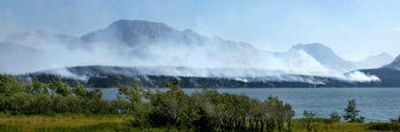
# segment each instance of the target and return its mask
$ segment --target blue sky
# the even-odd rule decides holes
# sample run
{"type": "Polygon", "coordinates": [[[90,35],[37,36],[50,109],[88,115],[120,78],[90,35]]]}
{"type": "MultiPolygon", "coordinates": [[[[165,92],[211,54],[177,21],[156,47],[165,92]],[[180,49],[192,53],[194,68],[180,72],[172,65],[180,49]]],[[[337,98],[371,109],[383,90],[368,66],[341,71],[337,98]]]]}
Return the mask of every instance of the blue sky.
{"type": "Polygon", "coordinates": [[[394,56],[400,55],[400,7],[400,1],[396,0],[286,0],[160,0],[117,0],[113,1],[87,0],[0,0],[0,37],[17,32],[41,29],[78,36],[94,30],[100,29],[119,19],[137,19],[161,22],[181,30],[188,28],[207,36],[219,36],[226,39],[248,42],[259,48],[271,51],[283,51],[298,43],[306,43],[319,42],[327,45],[337,52],[340,56],[350,60],[359,60],[371,55],[386,52],[394,56]]]}

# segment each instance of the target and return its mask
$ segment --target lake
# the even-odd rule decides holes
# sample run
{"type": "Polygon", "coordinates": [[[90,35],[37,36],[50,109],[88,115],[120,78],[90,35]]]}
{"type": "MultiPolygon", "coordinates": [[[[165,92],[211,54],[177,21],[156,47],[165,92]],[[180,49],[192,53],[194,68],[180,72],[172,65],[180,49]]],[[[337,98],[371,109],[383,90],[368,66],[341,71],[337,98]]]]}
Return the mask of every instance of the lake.
{"type": "MultiPolygon", "coordinates": [[[[335,111],[339,113],[342,113],[347,104],[347,101],[351,99],[356,99],[357,105],[361,115],[365,117],[367,121],[387,121],[391,118],[397,118],[400,114],[400,88],[235,88],[237,89],[229,88],[221,88],[217,91],[238,94],[244,94],[250,96],[250,97],[264,100],[269,96],[277,96],[282,100],[292,105],[293,108],[296,114],[295,117],[302,117],[303,110],[312,110],[320,117],[329,117],[329,114],[335,111]]],[[[102,89],[103,93],[103,98],[109,100],[115,99],[118,93],[116,88],[109,88],[105,89],[102,89]]],[[[183,89],[186,93],[191,94],[202,89],[183,89]]]]}

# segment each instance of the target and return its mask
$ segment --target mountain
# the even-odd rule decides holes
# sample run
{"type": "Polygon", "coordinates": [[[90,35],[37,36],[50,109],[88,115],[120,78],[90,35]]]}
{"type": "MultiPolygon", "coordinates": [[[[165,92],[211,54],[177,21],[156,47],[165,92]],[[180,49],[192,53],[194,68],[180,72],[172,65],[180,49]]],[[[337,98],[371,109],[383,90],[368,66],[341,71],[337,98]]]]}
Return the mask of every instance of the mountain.
{"type": "Polygon", "coordinates": [[[8,37],[4,50],[4,54],[0,61],[9,65],[0,65],[0,71],[10,72],[10,69],[18,72],[20,77],[27,78],[31,75],[36,76],[43,81],[49,81],[52,77],[60,76],[69,81],[81,80],[91,87],[112,87],[138,80],[150,86],[161,87],[166,80],[177,79],[183,80],[185,87],[318,87],[341,86],[369,86],[379,80],[374,76],[368,76],[358,72],[352,72],[345,75],[341,72],[352,68],[351,63],[341,58],[326,46],[317,43],[296,45],[286,52],[278,53],[260,50],[246,43],[226,40],[216,37],[212,38],[204,36],[190,30],[177,30],[165,24],[140,20],[119,20],[102,29],[91,32],[80,37],[76,37],[42,31],[37,31],[29,33],[22,33],[8,37]],[[30,60],[20,62],[14,60],[30,60]],[[9,57],[5,54],[14,54],[9,57]],[[32,74],[24,74],[30,72],[32,74]]]}
{"type": "Polygon", "coordinates": [[[199,67],[206,67],[210,68],[215,67],[241,67],[256,66],[259,68],[263,67],[268,61],[268,57],[270,53],[256,49],[249,44],[220,39],[221,38],[211,38],[200,35],[190,30],[181,31],[161,23],[139,20],[118,20],[103,29],[86,34],[81,37],[82,42],[83,42],[91,48],[105,47],[109,47],[108,50],[113,50],[121,56],[125,56],[128,62],[135,62],[135,65],[153,65],[172,66],[199,67]],[[262,63],[262,66],[258,65],[262,63]]]}
{"type": "Polygon", "coordinates": [[[112,44],[113,46],[120,45],[125,46],[134,51],[146,50],[154,48],[151,46],[156,46],[160,47],[165,46],[164,48],[172,47],[176,50],[180,50],[177,48],[183,48],[188,47],[192,50],[197,50],[194,48],[201,48],[205,46],[209,46],[207,50],[217,50],[214,48],[225,48],[226,51],[233,50],[239,50],[237,49],[246,50],[251,52],[258,50],[248,44],[241,42],[237,42],[226,40],[221,39],[216,37],[214,38],[209,38],[201,35],[189,29],[182,31],[173,28],[165,24],[161,23],[154,22],[142,20],[119,20],[112,23],[105,28],[97,31],[91,32],[80,37],[83,42],[91,44],[106,43],[112,44]]]}
{"type": "Polygon", "coordinates": [[[304,75],[319,75],[323,76],[328,74],[332,76],[334,76],[331,74],[336,74],[337,70],[328,68],[327,67],[323,65],[317,60],[312,56],[303,50],[289,50],[285,52],[275,53],[276,57],[284,61],[285,63],[281,65],[287,65],[288,69],[284,70],[290,73],[300,73],[304,75]]]}
{"type": "Polygon", "coordinates": [[[400,55],[394,59],[395,60],[390,63],[390,64],[383,66],[383,68],[386,68],[396,70],[400,70],[400,55]]]}
{"type": "Polygon", "coordinates": [[[312,43],[310,44],[298,44],[292,47],[289,51],[293,50],[297,51],[301,50],[304,51],[311,56],[321,64],[326,67],[329,68],[341,71],[347,71],[352,70],[357,68],[354,66],[353,66],[352,62],[344,60],[344,59],[340,57],[331,49],[325,45],[318,43],[312,43]]]}
{"type": "MultiPolygon", "coordinates": [[[[348,69],[352,69],[349,63],[335,54],[332,50],[325,46],[317,43],[311,44],[300,44],[292,47],[289,51],[281,53],[277,53],[261,50],[254,47],[247,43],[227,40],[216,37],[209,37],[203,36],[191,30],[178,30],[165,24],[141,20],[119,20],[114,22],[102,29],[88,33],[79,37],[52,33],[44,31],[37,31],[10,36],[7,40],[17,45],[28,47],[32,49],[39,50],[41,54],[35,55],[25,54],[30,52],[28,50],[23,54],[17,54],[19,59],[24,58],[28,58],[32,59],[31,64],[17,65],[16,61],[6,66],[16,69],[29,69],[18,73],[23,73],[40,70],[76,66],[99,65],[107,65],[137,67],[155,67],[160,68],[159,71],[164,70],[164,74],[172,69],[160,67],[182,67],[200,69],[209,69],[216,74],[224,73],[227,69],[241,69],[239,74],[247,69],[258,69],[269,72],[274,71],[279,71],[284,74],[289,74],[313,76],[343,77],[342,73],[348,69]],[[38,68],[30,65],[37,65],[42,67],[38,68]]],[[[260,73],[267,74],[267,72],[246,72],[257,77],[260,73]]]]}
{"type": "Polygon", "coordinates": [[[394,60],[394,58],[390,55],[384,52],[377,55],[371,56],[362,61],[354,62],[355,65],[360,69],[365,69],[378,68],[388,64],[394,60]]]}
{"type": "Polygon", "coordinates": [[[379,68],[373,69],[368,69],[358,70],[364,73],[369,75],[373,75],[379,77],[381,81],[380,84],[380,86],[389,87],[400,87],[400,57],[399,55],[396,59],[389,64],[379,68]]]}
{"type": "Polygon", "coordinates": [[[312,43],[308,44],[298,44],[291,47],[292,48],[282,54],[286,54],[295,51],[303,51],[305,52],[313,58],[323,66],[330,69],[337,70],[341,72],[345,72],[350,71],[357,69],[366,69],[377,68],[385,65],[390,63],[394,58],[386,53],[381,53],[377,55],[371,56],[362,61],[355,62],[349,61],[346,60],[337,55],[334,51],[327,46],[323,44],[317,43],[312,43]]]}
{"type": "Polygon", "coordinates": [[[276,53],[260,50],[255,48],[249,44],[241,42],[237,42],[216,38],[211,38],[203,36],[191,30],[180,31],[169,26],[161,23],[138,20],[118,20],[103,29],[86,34],[81,37],[82,41],[90,45],[94,48],[100,45],[109,45],[107,47],[121,51],[119,54],[125,56],[139,65],[150,65],[196,67],[217,68],[221,67],[228,68],[250,68],[286,71],[290,73],[312,75],[328,75],[335,71],[343,72],[353,68],[350,63],[340,58],[331,50],[327,47],[321,44],[311,44],[294,46],[291,50],[285,53],[276,53]]]}
{"type": "Polygon", "coordinates": [[[37,31],[24,32],[10,35],[5,38],[4,41],[9,42],[11,42],[37,49],[43,49],[47,50],[52,49],[52,50],[57,49],[70,48],[74,48],[78,46],[73,44],[79,44],[79,38],[77,37],[72,36],[63,34],[52,33],[47,31],[41,30],[35,30],[37,31]]]}
{"type": "Polygon", "coordinates": [[[180,31],[177,30],[162,23],[153,22],[141,20],[119,20],[114,22],[104,29],[98,31],[92,32],[82,36],[81,39],[85,42],[106,42],[119,43],[124,44],[130,46],[137,46],[150,44],[154,43],[167,42],[169,41],[181,43],[196,44],[200,44],[204,42],[206,38],[190,30],[180,31]]]}

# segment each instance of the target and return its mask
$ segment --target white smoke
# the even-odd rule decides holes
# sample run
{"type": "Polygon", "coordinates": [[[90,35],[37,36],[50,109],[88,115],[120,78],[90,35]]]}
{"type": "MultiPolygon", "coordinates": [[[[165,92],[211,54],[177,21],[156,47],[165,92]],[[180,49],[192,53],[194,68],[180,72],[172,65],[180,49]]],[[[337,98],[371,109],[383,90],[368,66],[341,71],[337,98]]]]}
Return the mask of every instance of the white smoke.
{"type": "Polygon", "coordinates": [[[64,68],[59,68],[61,69],[47,70],[46,70],[42,73],[53,75],[57,75],[64,78],[69,78],[83,81],[87,81],[89,78],[86,76],[81,76],[71,73],[68,69],[64,68]]]}
{"type": "Polygon", "coordinates": [[[290,50],[284,54],[282,58],[284,61],[285,67],[283,67],[280,70],[286,71],[291,74],[311,75],[326,76],[335,76],[341,72],[335,71],[337,70],[327,68],[325,67],[312,57],[306,52],[302,50],[290,50]]]}
{"type": "MultiPolygon", "coordinates": [[[[7,39],[0,46],[13,45],[3,49],[2,53],[0,53],[0,71],[14,74],[18,74],[50,69],[55,69],[73,66],[96,65],[122,66],[137,67],[174,67],[176,68],[160,68],[156,71],[154,68],[144,69],[142,68],[143,72],[161,75],[197,76],[204,77],[208,76],[219,77],[250,77],[273,76],[277,80],[301,80],[302,78],[289,77],[280,75],[294,74],[305,75],[311,75],[335,77],[353,81],[369,81],[380,80],[376,77],[368,76],[360,72],[356,72],[346,75],[334,69],[330,69],[325,67],[312,57],[302,50],[294,51],[290,51],[283,53],[274,53],[256,49],[248,45],[237,42],[231,42],[215,38],[206,39],[204,43],[177,43],[174,41],[167,41],[131,46],[120,43],[116,41],[88,43],[81,42],[78,37],[74,37],[62,35],[53,35],[49,33],[38,32],[42,35],[13,36],[7,39]],[[175,67],[182,67],[194,68],[197,70],[184,70],[175,67]]],[[[50,71],[57,75],[84,80],[88,77],[79,77],[65,70],[50,71]]],[[[311,79],[301,81],[315,81],[311,79]]],[[[244,81],[246,80],[242,78],[236,78],[244,81]]]]}
{"type": "Polygon", "coordinates": [[[366,75],[366,74],[359,71],[352,71],[354,72],[350,72],[344,75],[345,79],[348,80],[359,82],[379,82],[380,80],[377,76],[373,75],[366,75]]]}

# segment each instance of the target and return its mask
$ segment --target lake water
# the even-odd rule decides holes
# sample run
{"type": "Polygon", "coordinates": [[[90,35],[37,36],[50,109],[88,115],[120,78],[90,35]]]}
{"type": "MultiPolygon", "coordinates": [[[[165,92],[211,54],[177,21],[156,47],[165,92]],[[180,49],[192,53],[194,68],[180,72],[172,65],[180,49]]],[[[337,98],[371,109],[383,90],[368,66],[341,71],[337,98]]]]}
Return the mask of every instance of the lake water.
{"type": "MultiPolygon", "coordinates": [[[[400,114],[400,88],[248,88],[226,89],[221,88],[217,91],[238,94],[244,94],[250,96],[250,97],[264,100],[269,96],[277,96],[282,100],[292,105],[293,108],[296,114],[295,117],[301,117],[304,110],[312,110],[320,117],[329,117],[329,114],[335,111],[339,113],[342,113],[347,104],[347,100],[355,98],[361,115],[365,117],[367,121],[387,121],[391,118],[397,118],[400,114]]],[[[107,89],[103,89],[103,98],[110,100],[115,99],[118,93],[116,88],[109,88],[107,89]]],[[[183,89],[186,93],[190,94],[197,91],[201,91],[201,89],[183,89]]]]}

